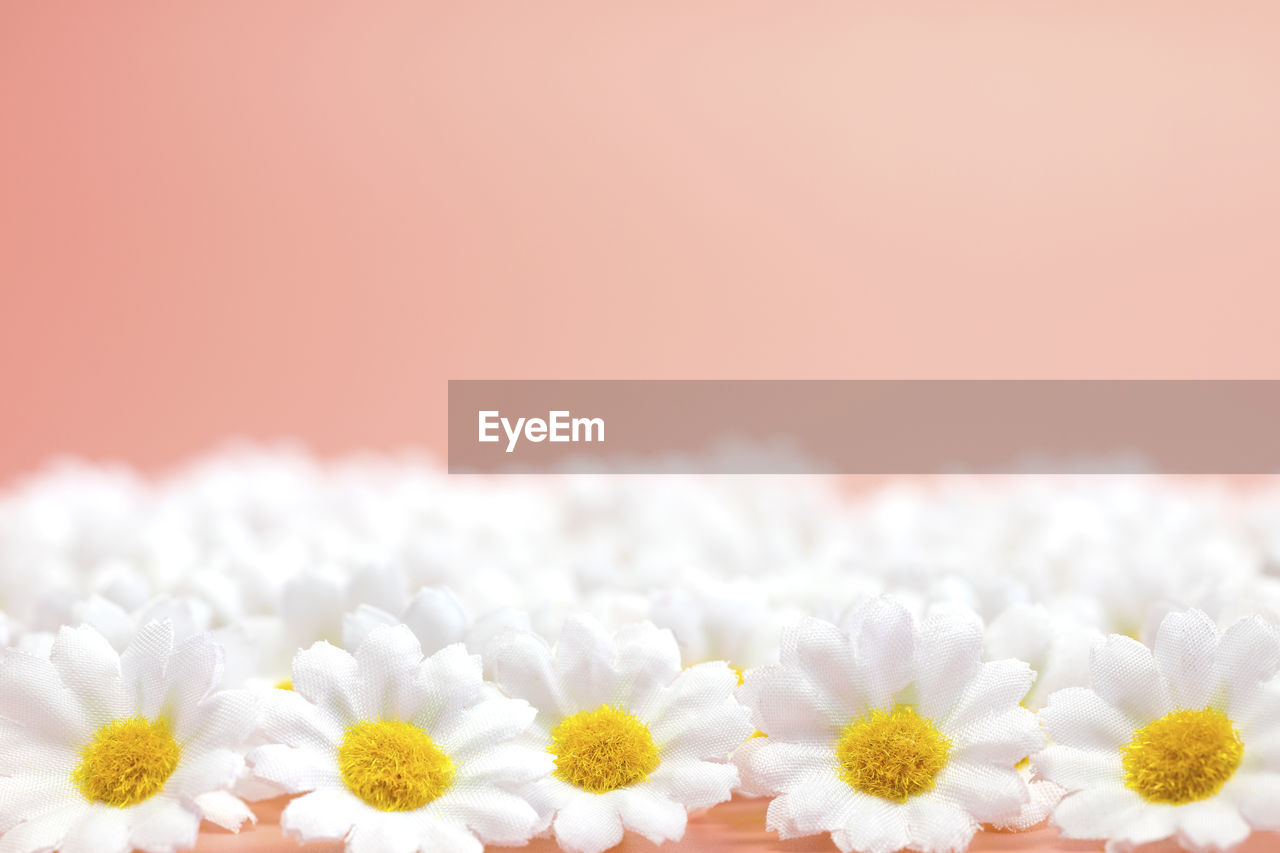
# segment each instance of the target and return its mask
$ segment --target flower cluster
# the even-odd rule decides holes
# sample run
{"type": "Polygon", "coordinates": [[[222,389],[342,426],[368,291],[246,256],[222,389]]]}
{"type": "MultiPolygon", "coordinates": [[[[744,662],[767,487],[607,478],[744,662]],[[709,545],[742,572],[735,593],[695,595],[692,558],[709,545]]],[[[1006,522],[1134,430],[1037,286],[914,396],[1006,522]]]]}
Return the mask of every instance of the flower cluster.
{"type": "Polygon", "coordinates": [[[766,827],[785,838],[827,833],[842,851],[961,851],[983,827],[1018,831],[1049,821],[1066,837],[1106,841],[1113,850],[1171,838],[1192,851],[1227,850],[1256,831],[1280,830],[1280,491],[1239,492],[1148,478],[954,480],[849,498],[814,480],[663,477],[448,478],[423,459],[370,457],[322,464],[297,451],[237,449],[210,456],[161,479],[67,462],[0,493],[0,851],[172,851],[193,845],[202,820],[234,830],[252,819],[255,800],[289,795],[281,827],[300,840],[340,840],[359,851],[475,850],[548,836],[572,853],[599,853],[632,832],[657,843],[682,838],[689,815],[737,796],[769,798],[766,827]]]}

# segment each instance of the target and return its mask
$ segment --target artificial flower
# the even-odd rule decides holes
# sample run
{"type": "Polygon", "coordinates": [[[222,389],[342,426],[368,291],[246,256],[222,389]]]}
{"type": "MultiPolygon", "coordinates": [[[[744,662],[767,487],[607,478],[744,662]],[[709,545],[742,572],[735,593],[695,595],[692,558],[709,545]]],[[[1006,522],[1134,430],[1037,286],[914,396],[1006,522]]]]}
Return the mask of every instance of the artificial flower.
{"type": "Polygon", "coordinates": [[[137,848],[152,853],[165,853],[194,846],[202,817],[234,830],[253,817],[245,805],[229,792],[245,768],[239,748],[257,725],[258,699],[243,690],[215,690],[221,670],[221,649],[206,635],[197,635],[175,645],[171,626],[165,621],[146,625],[120,654],[92,627],[62,628],[55,637],[48,660],[10,649],[0,664],[0,832],[5,853],[31,853],[59,849],[65,853],[120,853],[137,848]]]}
{"type": "Polygon", "coordinates": [[[538,746],[554,758],[554,774],[539,784],[537,802],[562,848],[579,853],[598,853],[621,842],[625,828],[657,843],[683,838],[688,812],[728,800],[739,775],[727,756],[751,734],[746,711],[731,696],[738,676],[722,661],[700,663],[683,670],[673,634],[645,622],[624,626],[613,635],[593,618],[578,615],[567,620],[553,649],[540,635],[511,631],[498,635],[484,652],[499,687],[509,695],[526,699],[538,710],[534,730],[538,746]]]}
{"type": "Polygon", "coordinates": [[[289,792],[305,794],[289,802],[280,819],[284,832],[301,840],[345,840],[349,853],[412,853],[419,850],[480,852],[484,844],[520,845],[541,828],[539,816],[523,794],[530,784],[551,773],[551,757],[519,739],[531,724],[535,711],[526,703],[484,690],[480,659],[455,643],[424,659],[418,640],[406,626],[375,627],[352,654],[322,641],[296,654],[291,689],[274,691],[264,715],[263,731],[271,741],[248,754],[255,774],[289,792]]]}
{"type": "Polygon", "coordinates": [[[1091,686],[1062,689],[1051,696],[1039,718],[1052,743],[1032,759],[1039,772],[1071,793],[1054,810],[1052,821],[1067,838],[1106,839],[1112,852],[1172,837],[1192,851],[1226,850],[1242,842],[1254,830],[1280,830],[1280,639],[1274,627],[1259,617],[1244,618],[1222,633],[1203,611],[1189,610],[1164,617],[1152,650],[1128,636],[1113,635],[1094,649],[1091,664],[1091,686]]]}
{"type": "Polygon", "coordinates": [[[885,853],[907,848],[931,852],[964,850],[981,823],[1015,818],[1031,797],[1025,781],[1014,766],[1043,743],[1032,712],[1018,705],[1035,678],[1026,663],[1013,660],[982,662],[982,627],[975,614],[956,608],[936,608],[919,623],[900,602],[879,597],[858,608],[842,626],[809,617],[782,633],[780,664],[749,671],[738,694],[752,710],[753,723],[768,737],[751,739],[736,755],[747,788],[777,794],[767,812],[766,825],[787,838],[828,832],[840,850],[885,853]]]}

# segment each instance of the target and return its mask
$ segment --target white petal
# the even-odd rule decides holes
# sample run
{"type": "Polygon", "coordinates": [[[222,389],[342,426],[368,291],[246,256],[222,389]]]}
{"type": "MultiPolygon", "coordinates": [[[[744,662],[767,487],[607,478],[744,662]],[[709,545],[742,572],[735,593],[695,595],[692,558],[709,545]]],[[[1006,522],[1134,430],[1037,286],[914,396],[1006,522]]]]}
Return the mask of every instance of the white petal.
{"type": "MultiPolygon", "coordinates": [[[[874,677],[873,673],[859,669],[850,637],[835,625],[817,618],[806,618],[789,633],[785,633],[784,643],[788,644],[788,669],[794,668],[811,688],[813,699],[826,716],[835,719],[847,719],[857,714],[859,710],[867,705],[869,693],[879,694],[883,686],[869,687],[865,682],[865,677],[874,677]]],[[[869,643],[877,642],[879,637],[869,625],[865,632],[869,643]]]]}
{"type": "Polygon", "coordinates": [[[965,687],[953,707],[939,722],[939,727],[945,732],[963,732],[978,725],[983,719],[1011,708],[1015,708],[1029,689],[1035,677],[1026,662],[1009,659],[991,662],[981,663],[973,677],[965,687]]]}
{"type": "Polygon", "coordinates": [[[646,786],[619,789],[618,804],[619,814],[624,827],[641,835],[655,844],[679,840],[684,836],[687,820],[687,812],[683,805],[658,795],[646,786]]]}
{"type": "Polygon", "coordinates": [[[1012,766],[1023,758],[1043,748],[1045,744],[1045,736],[1037,721],[1036,716],[1025,708],[1015,706],[974,721],[961,730],[950,730],[945,733],[953,740],[953,758],[962,758],[973,761],[1012,766]]]}
{"type": "Polygon", "coordinates": [[[417,676],[423,657],[418,640],[406,625],[375,628],[354,652],[356,664],[354,693],[352,704],[359,719],[406,718],[416,713],[424,702],[428,688],[417,676]]]}
{"type": "Polygon", "coordinates": [[[221,679],[225,656],[222,647],[213,641],[209,634],[203,633],[191,637],[178,644],[166,664],[164,678],[165,686],[161,706],[157,711],[173,721],[176,732],[185,733],[192,721],[200,719],[201,715],[197,708],[216,686],[221,679]]]}
{"type": "Polygon", "coordinates": [[[1033,763],[1038,773],[1047,779],[1071,791],[1081,790],[1106,785],[1122,785],[1125,778],[1119,750],[1082,749],[1058,744],[1050,746],[1033,756],[1033,763]]]}
{"type": "Polygon", "coordinates": [[[542,637],[528,631],[505,631],[500,633],[487,644],[484,654],[485,663],[490,668],[494,680],[509,696],[524,699],[537,709],[544,720],[557,720],[573,711],[556,672],[551,649],[542,637]]]}
{"type": "Polygon", "coordinates": [[[892,853],[906,847],[912,841],[907,824],[907,810],[898,804],[886,800],[864,795],[856,798],[846,815],[844,827],[832,833],[832,839],[844,853],[892,853]]]}
{"type": "Polygon", "coordinates": [[[701,719],[691,724],[681,732],[658,739],[662,760],[677,759],[715,759],[724,760],[752,734],[752,728],[748,720],[748,710],[736,703],[726,702],[718,706],[704,709],[701,719]]]}
{"type": "Polygon", "coordinates": [[[309,648],[300,651],[294,656],[292,671],[293,692],[313,703],[342,728],[358,721],[359,717],[353,702],[356,679],[356,661],[350,654],[324,641],[319,641],[309,648]]]}
{"type": "Polygon", "coordinates": [[[657,792],[669,799],[680,802],[689,811],[705,808],[730,800],[733,788],[738,782],[738,770],[734,765],[705,761],[689,761],[669,760],[663,761],[649,777],[648,784],[657,792]]]}
{"type": "Polygon", "coordinates": [[[487,844],[513,845],[524,843],[531,838],[539,823],[538,814],[530,804],[517,795],[489,786],[473,786],[452,788],[439,802],[440,810],[465,822],[466,826],[487,844]]]}
{"type": "Polygon", "coordinates": [[[84,802],[83,794],[70,782],[70,771],[63,773],[46,773],[39,775],[26,775],[10,777],[0,777],[0,834],[6,832],[19,823],[40,814],[54,804],[61,802],[84,802]]]}
{"type": "Polygon", "coordinates": [[[235,783],[242,773],[245,763],[243,756],[238,752],[227,749],[216,749],[190,756],[184,755],[183,759],[163,788],[166,792],[189,798],[214,790],[227,790],[235,783]]]}
{"type": "Polygon", "coordinates": [[[1223,790],[1222,795],[1236,804],[1241,814],[1255,829],[1267,831],[1280,831],[1280,773],[1272,772],[1246,774],[1238,771],[1236,775],[1223,790]]]}
{"type": "Polygon", "coordinates": [[[939,795],[955,801],[978,821],[986,823],[1015,817],[1029,800],[1030,795],[1023,777],[1011,766],[1006,768],[972,764],[953,760],[940,772],[935,788],[939,795]]]}
{"type": "Polygon", "coordinates": [[[744,782],[756,789],[784,792],[790,790],[810,775],[835,775],[837,771],[835,754],[830,744],[801,744],[779,741],[770,737],[755,739],[745,747],[738,764],[742,768],[744,782]],[[760,741],[757,747],[753,741],[760,741]]]}
{"type": "Polygon", "coordinates": [[[862,689],[863,707],[883,707],[913,679],[916,661],[914,620],[910,612],[899,602],[890,598],[882,597],[870,600],[857,608],[843,627],[851,636],[857,664],[854,674],[862,689]]]}
{"type": "Polygon", "coordinates": [[[334,787],[314,791],[291,800],[281,814],[280,825],[284,832],[304,842],[319,840],[342,840],[365,810],[362,803],[354,796],[341,787],[334,787]]]}
{"type": "Polygon", "coordinates": [[[185,737],[179,737],[185,751],[220,747],[237,748],[244,744],[260,723],[262,700],[258,695],[246,690],[224,690],[213,694],[186,713],[185,737]]]}
{"type": "Polygon", "coordinates": [[[90,808],[83,800],[78,803],[66,803],[31,818],[9,830],[0,839],[0,853],[31,853],[31,851],[51,851],[59,846],[72,826],[82,819],[90,808]]]}
{"type": "Polygon", "coordinates": [[[420,707],[411,719],[434,736],[438,726],[443,725],[461,709],[474,704],[481,694],[483,686],[482,668],[479,656],[469,654],[463,644],[459,643],[440,650],[424,660],[417,677],[425,689],[420,707]]]}
{"type": "Polygon", "coordinates": [[[1224,851],[1244,841],[1251,832],[1249,824],[1244,820],[1236,807],[1222,797],[1215,797],[1208,800],[1186,804],[1176,810],[1179,840],[1185,848],[1196,853],[1207,853],[1211,851],[1224,851]]]}
{"type": "Polygon", "coordinates": [[[1088,789],[1069,795],[1063,799],[1054,811],[1051,820],[1052,824],[1059,828],[1065,838],[1074,839],[1105,839],[1119,834],[1131,815],[1141,811],[1147,805],[1137,793],[1121,785],[1109,785],[1103,787],[1088,789]]]}
{"type": "Polygon", "coordinates": [[[651,707],[661,689],[670,684],[681,671],[681,659],[678,645],[672,632],[667,629],[660,629],[648,621],[621,626],[614,636],[614,665],[619,677],[619,692],[613,697],[614,701],[624,702],[641,714],[651,707]]]}
{"type": "Polygon", "coordinates": [[[183,806],[177,799],[162,794],[154,796],[131,808],[131,839],[134,846],[149,853],[171,853],[176,850],[194,846],[197,837],[200,818],[195,812],[183,806]]]}
{"type": "Polygon", "coordinates": [[[1086,749],[1115,750],[1132,739],[1137,723],[1089,689],[1083,688],[1065,688],[1054,693],[1045,708],[1040,711],[1038,718],[1052,742],[1086,749]]]}
{"type": "Polygon", "coordinates": [[[836,715],[840,712],[819,707],[812,688],[807,679],[794,668],[777,665],[750,670],[744,676],[745,682],[738,692],[739,700],[752,709],[752,720],[757,727],[771,737],[789,741],[801,741],[826,744],[833,740],[848,718],[836,715]]]}
{"type": "Polygon", "coordinates": [[[335,747],[344,736],[345,728],[335,717],[324,713],[320,708],[293,690],[274,690],[267,695],[262,714],[262,729],[270,740],[294,746],[311,748],[318,751],[328,751],[335,747]]]}
{"type": "Polygon", "coordinates": [[[256,748],[249,753],[248,760],[251,764],[255,775],[278,785],[292,794],[342,784],[336,764],[336,752],[325,754],[306,747],[299,748],[281,744],[268,744],[256,748]]]}
{"type": "MultiPolygon", "coordinates": [[[[554,769],[554,757],[543,748],[520,742],[505,742],[491,745],[459,765],[458,782],[511,785],[526,782],[551,774],[554,769]]],[[[441,744],[446,753],[454,755],[448,748],[441,744]]]]}
{"type": "Polygon", "coordinates": [[[153,717],[159,715],[165,689],[165,673],[166,665],[173,650],[173,627],[168,620],[151,621],[143,626],[120,655],[120,670],[123,682],[132,693],[130,704],[146,716],[153,717]]]}
{"type": "Polygon", "coordinates": [[[1017,832],[1027,831],[1043,823],[1067,792],[1063,787],[1044,779],[1034,779],[1027,784],[1031,797],[1016,817],[1010,820],[998,821],[993,824],[998,829],[1017,832]]]}
{"type": "Polygon", "coordinates": [[[1280,639],[1275,628],[1262,617],[1254,616],[1242,619],[1231,626],[1224,634],[1218,648],[1218,664],[1222,681],[1226,687],[1232,704],[1245,701],[1256,689],[1259,683],[1272,679],[1280,670],[1280,639]]]}
{"type": "Polygon", "coordinates": [[[20,724],[0,718],[0,778],[17,775],[40,775],[63,772],[69,773],[79,761],[78,743],[66,743],[50,740],[20,724]]]}
{"type": "MultiPolygon", "coordinates": [[[[724,704],[731,699],[737,684],[737,675],[723,662],[710,662],[691,666],[680,673],[660,695],[652,710],[644,715],[656,742],[664,743],[697,723],[701,716],[708,708],[724,704]]],[[[748,714],[743,713],[744,722],[748,714]]]]}
{"type": "Polygon", "coordinates": [[[561,677],[566,692],[574,708],[595,708],[602,704],[619,702],[618,673],[614,666],[614,647],[608,632],[593,616],[577,615],[567,618],[555,647],[555,667],[561,677]]]}
{"type": "Polygon", "coordinates": [[[367,813],[355,823],[346,841],[346,853],[415,853],[419,848],[421,840],[420,826],[425,822],[417,815],[409,813],[384,812],[375,814],[367,813]]]}
{"type": "Polygon", "coordinates": [[[53,665],[48,661],[17,650],[7,650],[0,665],[0,716],[24,726],[31,738],[42,738],[54,743],[65,744],[80,744],[87,741],[95,726],[86,716],[77,698],[62,682],[53,665]]]}
{"type": "Polygon", "coordinates": [[[905,807],[908,832],[912,846],[929,853],[941,853],[945,851],[964,851],[979,828],[978,824],[963,808],[939,798],[924,795],[910,799],[905,807]]]}
{"type": "Polygon", "coordinates": [[[420,640],[424,654],[429,655],[449,645],[464,641],[470,621],[459,599],[450,590],[441,588],[424,588],[417,593],[404,614],[403,620],[420,640]]]}
{"type": "Polygon", "coordinates": [[[397,625],[401,621],[390,613],[366,603],[362,603],[353,611],[343,615],[342,646],[346,649],[355,649],[361,645],[371,631],[379,627],[397,625]]]}
{"type": "Polygon", "coordinates": [[[451,821],[439,820],[426,824],[422,827],[425,832],[419,848],[423,853],[483,853],[483,843],[463,827],[451,821]]]}
{"type": "Polygon", "coordinates": [[[94,629],[87,626],[76,628],[63,626],[59,631],[51,649],[50,662],[57,671],[63,683],[77,699],[86,717],[94,727],[126,715],[129,705],[120,673],[120,657],[106,639],[94,629]]]}
{"type": "Polygon", "coordinates": [[[1167,685],[1174,706],[1184,708],[1204,708],[1217,690],[1216,655],[1219,637],[1215,623],[1202,611],[1190,610],[1185,612],[1167,614],[1159,627],[1154,650],[1154,659],[1157,667],[1167,685]]]}
{"type": "Polygon", "coordinates": [[[916,707],[923,716],[932,718],[941,716],[957,702],[965,686],[974,676],[981,661],[983,642],[982,622],[968,608],[939,608],[930,613],[921,624],[916,651],[916,707]]]}
{"type": "Polygon", "coordinates": [[[88,809],[82,818],[73,825],[63,841],[59,853],[126,853],[132,849],[130,837],[130,815],[126,810],[108,806],[93,806],[88,809]]]}
{"type": "Polygon", "coordinates": [[[1112,635],[1093,649],[1091,660],[1092,689],[1104,700],[1127,715],[1142,721],[1157,719],[1172,710],[1173,706],[1151,651],[1134,639],[1119,635],[1112,635]]]}
{"type": "Polygon", "coordinates": [[[554,821],[554,829],[557,842],[564,848],[575,853],[599,853],[620,843],[623,836],[623,829],[615,798],[607,794],[603,795],[582,793],[561,808],[554,821]]]}
{"type": "Polygon", "coordinates": [[[432,738],[458,762],[479,755],[496,744],[508,740],[528,730],[535,716],[533,709],[525,701],[496,696],[484,700],[462,712],[447,715],[432,728],[424,727],[432,738]]]}
{"type": "Polygon", "coordinates": [[[815,773],[806,776],[790,785],[786,793],[779,799],[785,799],[785,811],[792,829],[799,834],[812,834],[818,832],[836,830],[847,824],[844,814],[854,806],[854,800],[859,796],[856,790],[832,773],[815,773]]]}
{"type": "Polygon", "coordinates": [[[210,791],[194,798],[194,802],[204,819],[233,832],[238,832],[246,821],[256,825],[257,819],[253,812],[243,800],[227,791],[210,791]]]}

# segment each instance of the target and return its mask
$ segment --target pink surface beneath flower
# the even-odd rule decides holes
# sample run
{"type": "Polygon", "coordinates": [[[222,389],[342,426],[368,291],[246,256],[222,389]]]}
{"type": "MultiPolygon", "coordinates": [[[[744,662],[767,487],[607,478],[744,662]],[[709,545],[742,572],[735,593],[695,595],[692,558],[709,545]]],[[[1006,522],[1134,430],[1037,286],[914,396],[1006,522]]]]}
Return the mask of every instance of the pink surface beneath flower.
{"type": "MultiPolygon", "coordinates": [[[[838,850],[826,835],[782,841],[764,828],[767,799],[735,799],[691,819],[684,840],[660,847],[669,853],[706,853],[710,851],[789,851],[793,853],[826,853],[838,850]]],[[[277,819],[288,798],[253,804],[260,821],[257,826],[248,828],[237,835],[205,824],[196,849],[199,853],[245,853],[249,851],[283,851],[304,850],[310,853],[340,853],[344,848],[342,842],[320,842],[302,845],[282,835],[277,819]]],[[[970,850],[977,851],[1102,851],[1102,843],[1064,840],[1051,828],[1044,826],[1024,833],[982,832],[976,836],[970,850]]],[[[1256,833],[1234,853],[1273,853],[1280,850],[1280,833],[1256,833]]],[[[652,851],[660,848],[629,832],[615,851],[652,851]]],[[[556,853],[559,849],[553,840],[536,839],[524,848],[532,853],[556,853]]],[[[1171,853],[1180,849],[1173,841],[1142,848],[1145,853],[1171,853]]]]}

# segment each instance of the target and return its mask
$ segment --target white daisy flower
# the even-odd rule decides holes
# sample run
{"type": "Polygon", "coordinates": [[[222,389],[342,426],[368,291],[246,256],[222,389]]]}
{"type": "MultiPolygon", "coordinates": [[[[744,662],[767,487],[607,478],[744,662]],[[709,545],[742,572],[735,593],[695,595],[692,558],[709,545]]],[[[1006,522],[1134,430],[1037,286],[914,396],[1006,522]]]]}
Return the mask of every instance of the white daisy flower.
{"type": "Polygon", "coordinates": [[[5,853],[60,850],[64,853],[121,853],[135,848],[158,853],[193,847],[202,817],[234,830],[253,817],[243,802],[228,793],[245,767],[238,749],[258,724],[258,701],[251,693],[235,690],[213,691],[220,677],[221,649],[206,635],[197,635],[175,646],[168,622],[153,622],[144,627],[123,653],[119,653],[93,628],[61,628],[47,660],[10,649],[0,664],[0,832],[5,853]]]}
{"type": "Polygon", "coordinates": [[[449,645],[462,641],[471,652],[479,652],[491,637],[508,628],[530,630],[530,620],[528,614],[510,607],[501,608],[473,621],[460,599],[448,588],[423,587],[417,593],[399,616],[371,604],[360,604],[355,610],[343,616],[342,645],[348,649],[355,649],[378,627],[399,624],[409,627],[421,644],[424,654],[429,655],[449,645]]]}
{"type": "Polygon", "coordinates": [[[688,812],[728,800],[739,775],[726,758],[751,732],[746,711],[731,696],[738,676],[722,661],[698,664],[682,671],[674,635],[649,623],[628,624],[612,635],[595,619],[579,615],[566,620],[553,650],[541,636],[526,632],[507,632],[496,637],[485,651],[496,682],[507,694],[529,700],[538,711],[535,729],[541,747],[554,756],[554,775],[539,785],[539,804],[562,848],[583,853],[598,853],[619,843],[628,828],[656,843],[683,838],[688,812]]]}
{"type": "Polygon", "coordinates": [[[522,795],[527,785],[551,773],[551,756],[517,739],[529,728],[535,713],[527,704],[484,689],[479,656],[468,655],[461,643],[446,647],[424,660],[419,643],[407,626],[375,628],[352,655],[323,641],[297,654],[293,664],[293,691],[275,690],[265,711],[263,729],[273,743],[255,748],[248,757],[256,775],[293,793],[310,792],[288,803],[280,820],[285,832],[304,841],[345,839],[349,853],[411,853],[418,850],[479,852],[484,844],[522,844],[541,828],[538,814],[522,795]]]}
{"type": "Polygon", "coordinates": [[[1212,620],[1199,610],[1170,614],[1160,624],[1153,651],[1127,636],[1113,635],[1094,648],[1091,688],[1067,688],[1052,695],[1039,717],[1053,744],[1032,758],[1041,774],[1072,792],[1054,811],[1053,821],[1068,838],[1108,839],[1108,850],[1115,851],[1172,837],[1191,851],[1225,850],[1241,842],[1254,830],[1280,830],[1280,638],[1273,627],[1260,617],[1245,618],[1220,634],[1212,620]]]}
{"type": "Polygon", "coordinates": [[[779,665],[748,671],[738,695],[752,708],[754,723],[767,737],[750,740],[735,756],[749,789],[780,794],[768,807],[766,826],[787,838],[829,832],[840,850],[888,853],[904,848],[926,851],[957,851],[966,848],[981,823],[1015,818],[1031,797],[1016,764],[1043,744],[1033,713],[1018,705],[1035,678],[1027,664],[1012,659],[982,663],[982,625],[968,609],[936,608],[918,624],[902,603],[888,597],[865,602],[841,627],[812,617],[783,632],[779,665]]]}

